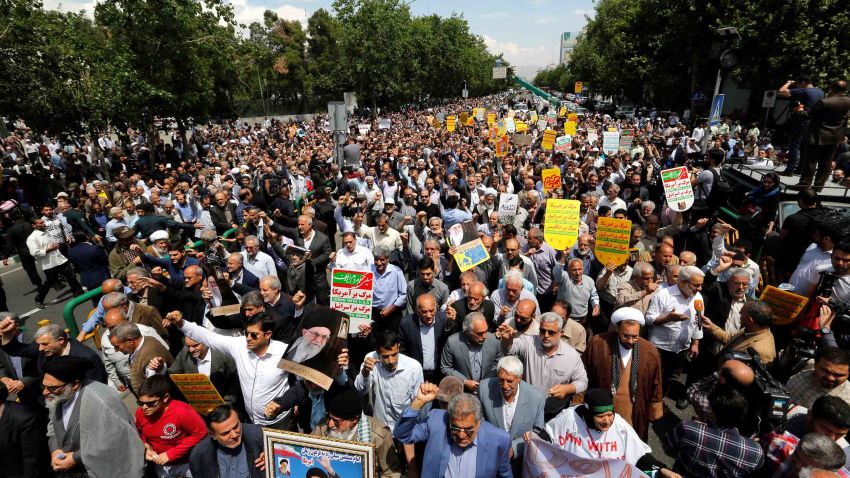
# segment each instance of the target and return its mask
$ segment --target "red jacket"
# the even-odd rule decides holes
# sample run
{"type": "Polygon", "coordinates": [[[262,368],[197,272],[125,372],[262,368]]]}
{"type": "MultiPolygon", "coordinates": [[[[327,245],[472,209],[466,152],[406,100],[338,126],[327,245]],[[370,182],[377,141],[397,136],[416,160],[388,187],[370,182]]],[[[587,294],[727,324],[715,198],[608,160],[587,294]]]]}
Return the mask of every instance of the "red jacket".
{"type": "Polygon", "coordinates": [[[142,440],[151,446],[157,454],[168,453],[169,463],[186,462],[189,454],[193,447],[207,436],[207,430],[204,422],[200,415],[190,406],[186,402],[171,400],[161,413],[147,418],[143,413],[141,408],[136,410],[135,417],[136,426],[142,440]]]}

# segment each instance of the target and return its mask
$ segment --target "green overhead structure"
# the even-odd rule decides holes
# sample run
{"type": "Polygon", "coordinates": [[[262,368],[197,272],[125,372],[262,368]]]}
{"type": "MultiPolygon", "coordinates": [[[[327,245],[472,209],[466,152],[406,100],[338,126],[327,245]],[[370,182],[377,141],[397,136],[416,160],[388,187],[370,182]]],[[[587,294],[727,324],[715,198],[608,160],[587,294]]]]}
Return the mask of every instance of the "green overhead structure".
{"type": "Polygon", "coordinates": [[[515,75],[512,75],[511,78],[513,82],[522,87],[526,89],[548,101],[552,104],[556,106],[560,106],[561,100],[554,96],[549,94],[530,83],[519,77],[515,75]]]}

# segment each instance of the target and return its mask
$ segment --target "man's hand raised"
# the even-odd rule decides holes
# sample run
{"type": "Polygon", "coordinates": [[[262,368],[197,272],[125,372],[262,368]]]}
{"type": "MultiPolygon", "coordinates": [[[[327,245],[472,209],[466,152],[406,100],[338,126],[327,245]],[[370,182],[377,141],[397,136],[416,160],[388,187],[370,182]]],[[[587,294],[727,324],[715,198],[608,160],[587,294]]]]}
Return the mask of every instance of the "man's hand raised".
{"type": "Polygon", "coordinates": [[[416,397],[411,404],[411,408],[417,410],[421,409],[424,405],[433,401],[437,398],[439,387],[435,384],[427,382],[421,384],[417,393],[416,397]]]}

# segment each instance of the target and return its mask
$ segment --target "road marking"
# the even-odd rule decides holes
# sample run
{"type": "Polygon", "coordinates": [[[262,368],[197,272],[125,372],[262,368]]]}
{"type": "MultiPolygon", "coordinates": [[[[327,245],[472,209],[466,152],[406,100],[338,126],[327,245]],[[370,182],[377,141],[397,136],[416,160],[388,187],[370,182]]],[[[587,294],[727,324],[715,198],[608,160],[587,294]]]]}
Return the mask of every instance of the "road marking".
{"type": "Polygon", "coordinates": [[[17,269],[11,270],[0,274],[0,276],[5,276],[19,271],[23,269],[22,267],[18,267],[17,269]]]}
{"type": "Polygon", "coordinates": [[[21,313],[19,317],[23,319],[28,318],[29,316],[38,312],[43,309],[35,308],[25,313],[22,314],[21,313]]]}

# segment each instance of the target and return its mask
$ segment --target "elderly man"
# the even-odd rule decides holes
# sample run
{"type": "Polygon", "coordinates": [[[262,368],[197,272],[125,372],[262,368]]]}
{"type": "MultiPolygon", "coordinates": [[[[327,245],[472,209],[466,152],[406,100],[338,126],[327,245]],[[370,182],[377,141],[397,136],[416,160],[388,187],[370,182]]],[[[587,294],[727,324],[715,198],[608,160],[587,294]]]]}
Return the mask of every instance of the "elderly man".
{"type": "Polygon", "coordinates": [[[632,269],[631,277],[629,281],[618,286],[615,304],[615,310],[624,307],[631,307],[636,309],[645,314],[649,306],[651,300],[655,292],[659,288],[660,281],[656,281],[654,275],[654,270],[650,264],[645,262],[636,262],[632,269]]]}
{"type": "Polygon", "coordinates": [[[255,236],[247,236],[245,240],[245,249],[241,254],[244,260],[244,268],[257,277],[263,277],[271,275],[277,275],[277,272],[274,261],[271,256],[260,250],[260,240],[255,236]]]}
{"type": "MultiPolygon", "coordinates": [[[[460,323],[456,318],[462,319],[471,312],[480,312],[490,320],[497,315],[495,313],[496,308],[493,302],[487,298],[487,290],[486,285],[482,282],[475,280],[469,284],[465,297],[459,300],[452,302],[447,308],[447,313],[451,313],[448,309],[453,309],[454,313],[449,316],[450,322],[447,326],[453,332],[457,331],[460,327],[460,323]]],[[[496,324],[492,322],[488,322],[488,327],[491,332],[495,332],[496,324]]]]}
{"type": "Polygon", "coordinates": [[[315,297],[317,303],[324,305],[329,305],[330,287],[327,278],[326,270],[330,260],[330,255],[333,251],[328,237],[324,234],[313,229],[313,221],[310,216],[302,215],[298,219],[298,227],[299,234],[295,241],[296,246],[307,249],[304,259],[307,267],[306,272],[307,287],[309,292],[308,297],[315,297]]]}
{"type": "Polygon", "coordinates": [[[392,251],[396,251],[401,252],[403,244],[400,234],[397,230],[389,228],[389,217],[385,214],[380,214],[375,221],[376,227],[371,227],[363,225],[354,228],[354,232],[361,237],[369,239],[374,246],[380,246],[392,251]]]}
{"type": "Polygon", "coordinates": [[[564,253],[553,271],[553,279],[558,286],[558,299],[569,303],[571,308],[571,317],[586,328],[589,336],[591,330],[598,333],[604,330],[607,324],[600,323],[596,320],[600,315],[600,300],[596,288],[594,280],[585,274],[582,261],[578,259],[570,259],[568,263],[564,253]]]}
{"type": "Polygon", "coordinates": [[[587,389],[588,379],[580,355],[568,344],[560,339],[564,319],[556,313],[548,312],[540,316],[539,332],[538,336],[524,335],[514,338],[514,331],[508,324],[502,324],[496,332],[501,341],[501,350],[503,354],[517,355],[524,364],[526,381],[546,395],[546,418],[554,416],[569,405],[572,396],[587,389]]]}
{"type": "Polygon", "coordinates": [[[495,314],[492,322],[496,327],[506,321],[514,317],[516,307],[520,300],[527,299],[533,301],[536,307],[535,314],[540,315],[540,308],[536,296],[524,288],[522,272],[517,271],[510,271],[505,275],[504,282],[504,287],[497,289],[491,294],[490,299],[494,306],[495,314]]]}
{"type": "Polygon", "coordinates": [[[139,391],[147,376],[155,373],[147,367],[149,362],[156,357],[161,358],[169,366],[173,361],[173,357],[168,350],[161,342],[154,339],[146,339],[137,325],[125,321],[116,325],[110,330],[109,339],[115,350],[128,356],[129,386],[134,395],[139,396],[139,391]]]}
{"type": "Polygon", "coordinates": [[[535,429],[543,429],[545,397],[539,390],[522,380],[524,369],[522,362],[516,356],[504,356],[497,364],[497,377],[483,380],[480,389],[480,398],[484,417],[488,422],[511,435],[512,443],[511,458],[515,476],[519,476],[525,449],[524,434],[535,429]]]}
{"type": "Polygon", "coordinates": [[[575,246],[567,249],[562,256],[562,261],[569,261],[576,259],[581,262],[584,275],[591,277],[597,277],[604,267],[596,258],[593,250],[594,240],[594,236],[587,234],[582,234],[579,237],[575,246]]]}
{"type": "MultiPolygon", "coordinates": [[[[664,392],[667,393],[673,375],[682,368],[686,356],[693,360],[699,355],[699,342],[703,335],[694,305],[698,301],[702,302],[701,290],[705,274],[696,266],[685,266],[680,269],[676,284],[660,289],[652,300],[646,314],[646,323],[650,326],[649,333],[650,340],[659,350],[662,362],[664,392]]],[[[678,400],[677,405],[687,405],[683,397],[678,400]]]]}
{"type": "Polygon", "coordinates": [[[231,253],[227,258],[227,271],[231,285],[236,284],[240,284],[253,289],[259,289],[259,278],[244,266],[245,257],[240,253],[231,253]]]}
{"type": "Polygon", "coordinates": [[[99,477],[114,476],[141,478],[144,474],[144,463],[145,449],[134,426],[132,418],[117,394],[102,383],[86,379],[87,361],[81,358],[61,356],[44,364],[42,384],[45,401],[48,406],[49,416],[47,431],[52,468],[63,476],[99,477]]]}
{"type": "Polygon", "coordinates": [[[535,291],[538,301],[542,310],[549,310],[555,299],[555,294],[553,291],[553,270],[557,262],[557,254],[555,250],[544,241],[543,232],[538,228],[532,228],[528,233],[528,248],[526,255],[534,265],[537,277],[537,283],[535,291]]]}
{"type": "Polygon", "coordinates": [[[620,210],[626,210],[627,208],[625,201],[618,196],[620,192],[620,186],[616,184],[611,184],[606,191],[606,195],[599,200],[598,205],[600,207],[606,206],[610,208],[612,212],[620,210]]]}
{"type": "Polygon", "coordinates": [[[254,424],[242,424],[237,413],[230,404],[222,404],[210,411],[207,417],[209,435],[192,449],[189,458],[191,475],[195,478],[217,478],[226,476],[223,472],[235,476],[257,478],[265,476],[265,457],[262,428],[254,424]]]}
{"type": "Polygon", "coordinates": [[[612,314],[611,320],[617,330],[613,332],[607,332],[593,337],[583,358],[589,379],[589,388],[601,388],[613,391],[613,399],[614,411],[622,417],[635,431],[643,441],[647,442],[649,422],[660,419],[663,415],[663,398],[661,382],[661,361],[657,348],[648,341],[640,337],[640,329],[646,323],[643,314],[636,309],[627,307],[619,309],[612,314]]]}
{"type": "Polygon", "coordinates": [[[441,370],[443,374],[458,377],[464,381],[464,389],[469,393],[477,394],[480,382],[482,380],[496,375],[495,365],[501,354],[498,340],[488,329],[486,318],[481,313],[475,312],[466,316],[463,320],[463,330],[450,336],[443,350],[441,361],[441,370]]]}
{"type": "Polygon", "coordinates": [[[773,322],[773,312],[767,303],[759,301],[750,301],[742,307],[740,315],[742,330],[731,333],[713,324],[708,316],[703,316],[701,325],[707,333],[715,338],[723,346],[717,355],[722,356],[728,352],[740,352],[747,353],[751,348],[759,355],[762,362],[766,364],[772,363],[776,356],[776,349],[774,339],[770,329],[773,322]]]}
{"type": "Polygon", "coordinates": [[[511,442],[509,434],[482,420],[481,404],[476,397],[467,393],[459,394],[450,400],[447,411],[432,409],[423,421],[418,418],[423,407],[437,398],[438,386],[426,382],[420,386],[415,399],[402,416],[394,431],[394,438],[405,444],[425,442],[424,462],[429,464],[421,473],[421,478],[509,478],[513,476],[510,464],[511,442]]]}
{"type": "MultiPolygon", "coordinates": [[[[118,390],[123,392],[131,384],[130,377],[129,356],[114,347],[110,339],[111,331],[119,324],[129,322],[127,314],[122,308],[116,307],[107,311],[104,316],[104,331],[100,339],[104,365],[110,380],[118,390]]],[[[166,350],[169,344],[160,336],[156,330],[148,326],[136,323],[138,328],[142,335],[160,343],[166,350]]]]}
{"type": "Polygon", "coordinates": [[[442,377],[440,369],[440,360],[443,348],[448,337],[446,313],[438,309],[435,299],[429,294],[423,294],[416,299],[416,312],[403,318],[399,327],[399,336],[400,352],[422,364],[424,379],[437,384],[442,377]]]}
{"type": "Polygon", "coordinates": [[[374,262],[374,258],[372,253],[368,248],[358,245],[355,233],[350,231],[342,234],[343,247],[336,252],[330,255],[331,267],[340,269],[364,271],[369,272],[374,262]]]}
{"type": "Polygon", "coordinates": [[[103,363],[97,353],[69,336],[61,326],[54,324],[48,324],[37,329],[34,335],[34,342],[25,344],[17,341],[20,334],[19,325],[12,317],[4,317],[0,323],[0,340],[2,340],[2,349],[11,357],[20,357],[36,361],[39,373],[43,373],[45,364],[62,356],[69,356],[85,359],[85,369],[84,374],[86,379],[100,382],[106,384],[108,377],[103,363]]]}
{"type": "Polygon", "coordinates": [[[804,370],[791,377],[788,381],[787,388],[793,402],[803,407],[810,408],[816,399],[824,395],[838,396],[850,404],[850,383],[847,382],[850,375],[850,356],[847,351],[836,347],[822,347],[815,352],[815,365],[813,370],[804,370]]]}

